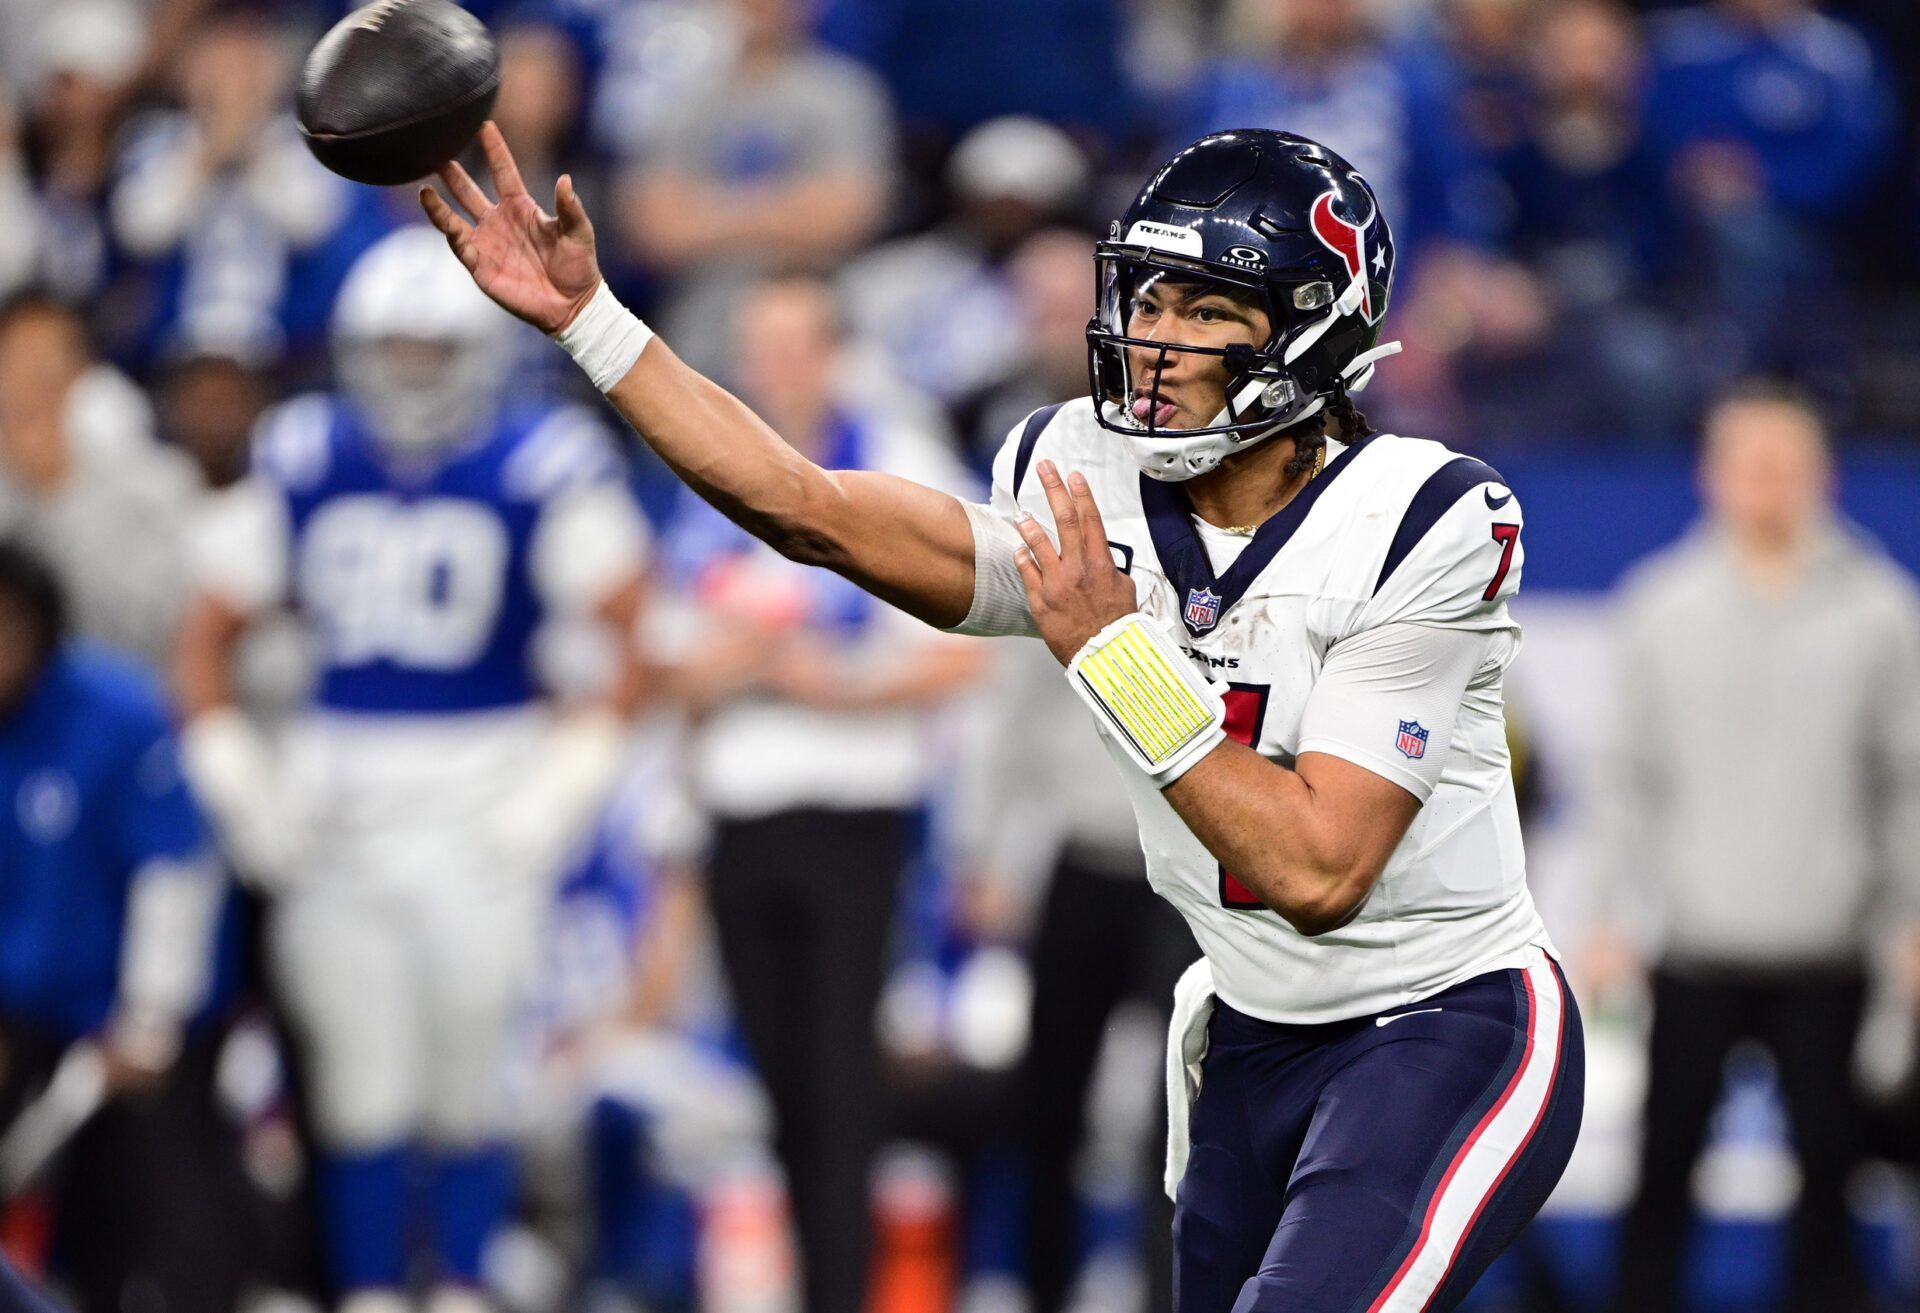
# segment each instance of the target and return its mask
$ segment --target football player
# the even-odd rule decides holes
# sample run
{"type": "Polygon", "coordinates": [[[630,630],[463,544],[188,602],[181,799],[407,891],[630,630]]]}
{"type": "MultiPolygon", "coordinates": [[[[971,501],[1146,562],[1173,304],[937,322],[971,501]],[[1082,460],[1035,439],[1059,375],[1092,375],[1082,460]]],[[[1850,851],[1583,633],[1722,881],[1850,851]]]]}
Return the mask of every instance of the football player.
{"type": "Polygon", "coordinates": [[[262,420],[249,476],[227,492],[202,529],[198,585],[177,653],[188,768],[234,859],[273,896],[270,948],[281,992],[309,1059],[310,1110],[325,1157],[318,1180],[328,1258],[346,1307],[371,1313],[402,1307],[401,1287],[412,1271],[410,1182],[428,1182],[437,1309],[477,1308],[481,1249],[510,1201],[503,1080],[560,866],[614,783],[638,681],[630,637],[640,594],[644,533],[617,448],[601,422],[583,409],[503,403],[510,320],[482,297],[428,228],[416,226],[383,239],[351,270],[336,311],[333,343],[342,392],[295,398],[262,420]],[[311,708],[275,745],[234,704],[235,646],[250,624],[290,607],[310,629],[318,670],[311,708]],[[541,656],[599,632],[598,695],[556,706],[541,656]]]}
{"type": "Polygon", "coordinates": [[[1503,672],[1519,642],[1507,604],[1521,577],[1521,506],[1493,469],[1432,442],[1372,432],[1351,400],[1395,346],[1377,341],[1392,283],[1395,245],[1371,188],[1347,162],[1313,141],[1265,130],[1203,137],[1159,169],[1095,253],[1100,295],[1089,333],[1091,396],[1039,411],[1013,430],[996,463],[992,503],[977,506],[882,474],[821,470],[788,448],[736,399],[689,369],[603,286],[588,217],[564,177],[550,217],[531,200],[497,129],[482,134],[497,203],[455,164],[441,173],[455,205],[428,187],[421,202],[479,285],[499,303],[552,334],[687,484],[791,557],[829,567],[932,624],[964,633],[1038,635],[1063,664],[1128,776],[1152,884],[1184,913],[1206,955],[1178,990],[1168,1082],[1179,1103],[1170,1134],[1169,1185],[1176,1190],[1177,1302],[1185,1312],[1451,1309],[1548,1195],[1570,1155],[1583,1099],[1578,1015],[1528,892],[1500,709],[1503,672]]]}

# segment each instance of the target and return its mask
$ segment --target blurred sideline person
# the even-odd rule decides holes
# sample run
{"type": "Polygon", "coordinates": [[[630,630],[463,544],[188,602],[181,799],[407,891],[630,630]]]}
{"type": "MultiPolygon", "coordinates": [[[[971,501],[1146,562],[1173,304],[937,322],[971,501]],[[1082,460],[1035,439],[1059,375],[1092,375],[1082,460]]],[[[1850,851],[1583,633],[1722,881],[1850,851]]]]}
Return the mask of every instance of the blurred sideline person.
{"type": "Polygon", "coordinates": [[[645,535],[608,432],[586,411],[506,402],[500,363],[510,323],[448,265],[432,231],[415,226],[383,239],[352,270],[333,330],[341,393],[299,396],[267,416],[255,446],[253,470],[207,515],[198,546],[199,587],[181,636],[177,663],[188,765],[234,859],[275,898],[270,944],[279,987],[310,1063],[309,1107],[325,1157],[318,1180],[330,1272],[345,1307],[370,1312],[401,1307],[412,1265],[410,1185],[426,1184],[437,1309],[478,1308],[481,1252],[512,1197],[504,1089],[510,1040],[530,992],[543,926],[563,859],[593,819],[617,773],[640,680],[630,639],[641,595],[645,535]],[[235,705],[236,645],[253,624],[285,607],[306,622],[316,649],[317,692],[278,753],[235,705]],[[567,665],[593,665],[593,692],[560,705],[551,688],[567,665]]]}
{"type": "Polygon", "coordinates": [[[72,307],[29,292],[0,308],[0,530],[24,541],[53,567],[69,600],[75,630],[155,662],[164,662],[184,599],[186,568],[182,543],[198,485],[188,460],[156,441],[151,403],[122,373],[96,359],[81,317],[72,307]]]}
{"type": "MultiPolygon", "coordinates": [[[[1352,401],[1398,344],[1378,341],[1393,282],[1394,240],[1374,193],[1351,164],[1315,141],[1254,129],[1202,137],[1157,169],[1095,252],[1098,298],[1089,332],[1090,394],[1037,412],[1007,436],[987,505],[872,469],[825,468],[680,359],[604,287],[590,219],[564,177],[550,217],[531,199],[496,126],[480,131],[497,203],[456,163],[419,197],[456,257],[495,300],[549,332],[688,487],[791,560],[824,567],[950,633],[1041,637],[1105,734],[1134,804],[1152,884],[1181,910],[1205,952],[1177,989],[1166,1085],[1171,1117],[1165,1187],[1176,1196],[1176,1307],[1184,1313],[1452,1309],[1539,1209],[1567,1166],[1585,1099],[1580,1016],[1528,891],[1500,702],[1519,637],[1507,603],[1520,584],[1522,509],[1494,469],[1433,442],[1375,432],[1352,401]]],[[[838,687],[870,695],[874,683],[851,671],[838,687]]]]}
{"type": "MultiPolygon", "coordinates": [[[[1035,1313],[1056,1313],[1066,1307],[1083,1252],[1076,1173],[1088,1135],[1088,1093],[1114,1011],[1129,1000],[1150,1006],[1164,1030],[1179,977],[1200,954],[1180,915],[1151,889],[1126,792],[1083,708],[1059,680],[1058,666],[1037,648],[1002,652],[976,760],[968,762],[972,878],[963,889],[962,913],[975,934],[990,941],[1029,940],[1033,975],[1031,1022],[1023,1072],[1021,1124],[1030,1176],[1026,1269],[1035,1313]]],[[[1145,1230],[1138,1244],[1146,1259],[1148,1310],[1166,1309],[1171,1291],[1171,1203],[1157,1186],[1165,1140],[1164,1103],[1157,1099],[1144,1154],[1145,1230]]],[[[1129,1073],[1132,1080],[1155,1081],[1159,1069],[1129,1073]]]]}
{"type": "MultiPolygon", "coordinates": [[[[851,583],[789,562],[688,493],[668,543],[672,574],[701,612],[683,689],[698,715],[689,746],[693,797],[714,821],[708,892],[725,970],[748,1046],[774,1105],[777,1150],[785,1167],[798,1233],[806,1309],[813,1313],[861,1309],[870,1264],[869,1171],[882,1131],[875,1114],[882,1101],[875,1019],[902,875],[910,854],[910,814],[933,783],[927,711],[975,677],[981,655],[975,644],[941,635],[877,603],[851,583]]],[[[765,281],[747,292],[736,321],[737,369],[743,388],[793,450],[838,467],[877,470],[952,488],[962,480],[949,455],[927,434],[842,401],[842,328],[831,288],[811,275],[765,281]]]]}
{"type": "Polygon", "coordinates": [[[137,1301],[158,1313],[192,1313],[232,1307],[239,1292],[237,1161],[233,1134],[215,1109],[213,1037],[189,1032],[214,987],[216,927],[227,886],[183,777],[165,706],[153,678],[124,657],[66,636],[64,600],[50,569],[13,542],[0,542],[0,1112],[9,1127],[65,1060],[100,1062],[108,1103],[72,1139],[53,1179],[53,1268],[86,1313],[119,1313],[137,1301]]]}
{"type": "Polygon", "coordinates": [[[1618,744],[1600,796],[1614,930],[1593,945],[1596,985],[1610,985],[1645,952],[1652,966],[1653,1023],[1639,1190],[1626,1229],[1617,1307],[1624,1313],[1678,1309],[1693,1174],[1731,1047],[1746,1038],[1772,1051],[1802,1182],[1792,1221],[1789,1307],[1797,1313],[1839,1313],[1859,1294],[1844,1192],[1861,1144],[1852,1059],[1866,992],[1866,959],[1876,934],[1920,919],[1920,614],[1920,595],[1896,565],[1835,514],[1832,462],[1822,421],[1804,398],[1750,384],[1729,394],[1708,416],[1700,479],[1707,516],[1689,536],[1642,565],[1621,589],[1618,744]],[[1624,940],[1629,927],[1651,932],[1643,944],[1624,940]]]}
{"type": "Polygon", "coordinates": [[[728,367],[728,331],[744,289],[769,270],[795,266],[822,270],[846,258],[874,237],[884,217],[895,168],[894,126],[884,87],[868,67],[819,45],[807,31],[807,6],[800,0],[726,0],[731,63],[723,78],[660,106],[653,132],[623,181],[621,205],[629,248],[670,282],[668,318],[681,334],[690,356],[711,371],[728,367]]]}
{"type": "Polygon", "coordinates": [[[330,265],[344,254],[329,245],[361,243],[368,195],[317,164],[303,145],[292,115],[287,113],[288,43],[260,10],[230,9],[210,14],[194,28],[168,73],[183,108],[146,115],[131,124],[107,208],[114,238],[128,254],[159,269],[152,342],[185,340],[205,346],[272,357],[323,338],[330,265]]]}
{"type": "Polygon", "coordinates": [[[1018,315],[1008,262],[1015,251],[1043,225],[1077,217],[1092,167],[1077,143],[1058,127],[1030,117],[1005,117],[976,127],[955,149],[944,177],[955,202],[952,217],[932,230],[879,245],[850,262],[837,277],[856,336],[883,349],[897,374],[913,387],[951,408],[1019,366],[1028,351],[1024,333],[1008,330],[1018,315]]]}

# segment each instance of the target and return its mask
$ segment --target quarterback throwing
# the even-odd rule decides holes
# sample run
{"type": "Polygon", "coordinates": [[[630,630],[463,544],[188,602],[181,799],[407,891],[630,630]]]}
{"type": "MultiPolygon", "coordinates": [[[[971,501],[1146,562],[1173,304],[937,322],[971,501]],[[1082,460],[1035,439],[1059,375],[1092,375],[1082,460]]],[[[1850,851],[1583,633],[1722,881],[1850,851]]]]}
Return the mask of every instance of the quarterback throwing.
{"type": "Polygon", "coordinates": [[[1393,281],[1394,241],[1371,188],[1344,159],[1310,140],[1264,130],[1217,134],[1194,143],[1158,170],[1094,254],[1099,295],[1089,332],[1090,396],[1035,413],[1009,435],[985,506],[874,473],[822,470],[797,455],[737,400],[684,365],[611,295],[598,275],[591,224],[565,178],[550,217],[529,197],[498,131],[481,136],[498,202],[454,164],[421,200],[457,256],[494,300],[557,337],[633,427],[696,492],[792,558],[833,569],[931,624],[961,633],[1039,636],[1060,660],[1127,774],[1153,886],[1185,915],[1206,955],[1180,986],[1169,1053],[1177,1302],[1183,1313],[1364,1313],[1452,1308],[1548,1196],[1570,1156],[1584,1096],[1579,1016],[1529,896],[1503,729],[1502,676],[1519,643],[1508,609],[1524,564],[1520,502],[1492,468],[1432,442],[1373,432],[1351,401],[1396,346],[1378,341],[1393,281]]]}

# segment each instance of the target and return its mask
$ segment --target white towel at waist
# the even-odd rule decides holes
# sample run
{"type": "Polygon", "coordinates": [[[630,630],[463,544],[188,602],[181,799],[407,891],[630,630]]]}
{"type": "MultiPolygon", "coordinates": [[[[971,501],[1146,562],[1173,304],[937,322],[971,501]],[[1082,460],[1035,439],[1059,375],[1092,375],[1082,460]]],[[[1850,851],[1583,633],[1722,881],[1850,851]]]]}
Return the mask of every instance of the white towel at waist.
{"type": "Polygon", "coordinates": [[[1190,1150],[1189,1123],[1191,1108],[1200,1091],[1203,1061],[1207,1050],[1207,1031],[1215,1000],[1213,977],[1209,963],[1203,956],[1187,969],[1175,987],[1166,1058],[1166,1091],[1168,1103],[1168,1136],[1164,1186],[1169,1199],[1176,1199],[1178,1187],[1186,1169],[1190,1150]]]}

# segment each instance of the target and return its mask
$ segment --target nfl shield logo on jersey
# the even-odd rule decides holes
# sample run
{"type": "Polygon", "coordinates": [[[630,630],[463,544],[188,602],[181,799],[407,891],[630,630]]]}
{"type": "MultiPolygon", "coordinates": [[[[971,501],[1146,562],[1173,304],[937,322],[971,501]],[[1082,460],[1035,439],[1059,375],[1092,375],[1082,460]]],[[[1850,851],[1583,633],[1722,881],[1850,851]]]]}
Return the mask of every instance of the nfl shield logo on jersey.
{"type": "Polygon", "coordinates": [[[1207,588],[1196,588],[1189,591],[1184,613],[1185,623],[1197,633],[1212,628],[1218,620],[1221,600],[1220,595],[1207,588]]]}
{"type": "Polygon", "coordinates": [[[1423,757],[1431,730],[1421,726],[1417,721],[1400,721],[1396,746],[1407,758],[1416,759],[1423,757]]]}

